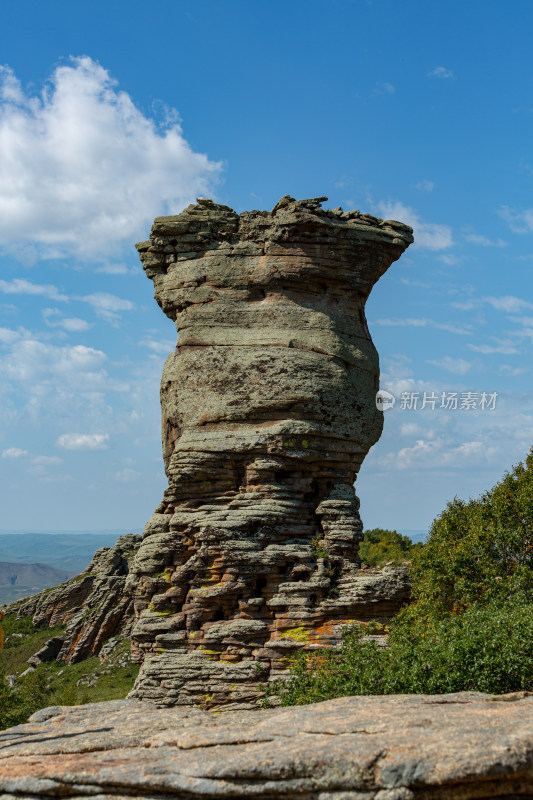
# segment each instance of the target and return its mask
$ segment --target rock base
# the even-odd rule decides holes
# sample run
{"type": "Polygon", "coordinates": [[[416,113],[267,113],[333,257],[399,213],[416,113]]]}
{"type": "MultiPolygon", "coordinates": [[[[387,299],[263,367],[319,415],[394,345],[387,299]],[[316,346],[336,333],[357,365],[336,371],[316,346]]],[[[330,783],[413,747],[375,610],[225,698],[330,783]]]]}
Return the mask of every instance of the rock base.
{"type": "Polygon", "coordinates": [[[58,797],[80,800],[88,797],[106,800],[188,798],[236,800],[246,798],[270,800],[394,800],[524,800],[533,798],[533,697],[527,693],[494,697],[473,692],[438,696],[346,697],[314,705],[263,711],[215,714],[195,708],[158,709],[139,701],[114,701],[70,708],[49,708],[36,713],[29,723],[0,733],[0,797],[4,799],[58,797]]]}

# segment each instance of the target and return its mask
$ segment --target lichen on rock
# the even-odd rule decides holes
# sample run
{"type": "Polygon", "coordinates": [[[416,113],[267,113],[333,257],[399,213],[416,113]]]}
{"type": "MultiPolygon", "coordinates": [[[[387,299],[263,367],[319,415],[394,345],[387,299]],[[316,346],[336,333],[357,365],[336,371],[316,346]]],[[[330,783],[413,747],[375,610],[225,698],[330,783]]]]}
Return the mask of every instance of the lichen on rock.
{"type": "Polygon", "coordinates": [[[163,456],[169,484],[155,513],[148,522],[127,582],[134,599],[136,617],[132,633],[133,655],[144,664],[131,696],[164,704],[253,706],[260,694],[259,684],[285,670],[287,655],[295,650],[336,644],[346,621],[390,618],[409,596],[407,569],[361,570],[357,550],[363,532],[354,482],[365,455],[381,434],[383,420],[374,400],[379,383],[378,357],[366,323],[364,305],[374,284],[413,240],[411,227],[355,211],[323,210],[323,198],[297,201],[285,195],[271,211],[237,212],[202,197],[178,216],[156,218],[149,240],[137,245],[146,275],[154,282],[156,302],[176,324],[179,341],[164,365],[161,387],[163,456]]]}

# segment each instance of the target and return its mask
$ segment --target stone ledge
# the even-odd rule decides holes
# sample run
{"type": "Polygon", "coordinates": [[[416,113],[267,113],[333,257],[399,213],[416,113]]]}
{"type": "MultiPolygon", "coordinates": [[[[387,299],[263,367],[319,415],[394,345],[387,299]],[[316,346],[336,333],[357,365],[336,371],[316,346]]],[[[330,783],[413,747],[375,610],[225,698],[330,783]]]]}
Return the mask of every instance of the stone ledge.
{"type": "Polygon", "coordinates": [[[0,798],[13,798],[61,797],[76,800],[87,797],[123,799],[128,798],[241,798],[327,800],[452,800],[469,800],[487,798],[533,798],[533,696],[530,692],[496,697],[472,692],[438,696],[397,696],[340,698],[319,704],[271,710],[215,714],[195,708],[158,709],[145,702],[117,701],[74,707],[55,707],[37,712],[28,723],[0,733],[0,798]]]}

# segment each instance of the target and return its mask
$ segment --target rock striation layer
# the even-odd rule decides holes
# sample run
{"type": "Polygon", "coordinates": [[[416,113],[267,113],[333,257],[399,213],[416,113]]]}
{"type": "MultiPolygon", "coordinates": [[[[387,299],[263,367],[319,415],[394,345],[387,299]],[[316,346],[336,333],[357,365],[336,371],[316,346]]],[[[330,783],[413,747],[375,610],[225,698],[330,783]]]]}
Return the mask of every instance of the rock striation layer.
{"type": "Polygon", "coordinates": [[[28,723],[0,733],[0,796],[6,800],[59,797],[74,800],[90,797],[104,799],[149,798],[153,800],[172,798],[287,800],[506,800],[533,799],[533,697],[525,693],[503,696],[462,693],[436,696],[347,697],[313,705],[264,711],[215,714],[195,708],[156,709],[149,703],[123,700],[72,707],[55,707],[36,712],[28,723]]]}
{"type": "Polygon", "coordinates": [[[130,563],[141,542],[141,537],[134,534],[127,534],[118,538],[115,546],[102,548],[96,551],[90,564],[81,574],[58,586],[17,602],[7,607],[6,613],[15,614],[17,618],[31,617],[35,627],[67,626],[63,637],[50,640],[40,652],[28,659],[32,666],[52,658],[72,664],[98,654],[110,637],[129,634],[133,621],[133,601],[124,591],[130,563]]]}
{"type": "Polygon", "coordinates": [[[297,201],[286,195],[271,211],[237,212],[202,197],[178,216],[156,218],[149,240],[137,245],[146,275],[154,282],[156,302],[175,323],[179,339],[163,370],[161,389],[163,454],[169,487],[147,526],[127,584],[135,599],[136,619],[132,633],[133,655],[143,665],[132,696],[165,704],[250,704],[258,698],[259,684],[285,670],[287,655],[297,649],[336,644],[341,626],[350,620],[389,619],[409,596],[406,569],[361,570],[357,552],[362,530],[353,484],[364,457],[382,433],[382,413],[374,403],[379,379],[378,357],[366,323],[364,305],[373,285],[413,240],[410,226],[353,211],[322,210],[323,198],[297,201]]]}

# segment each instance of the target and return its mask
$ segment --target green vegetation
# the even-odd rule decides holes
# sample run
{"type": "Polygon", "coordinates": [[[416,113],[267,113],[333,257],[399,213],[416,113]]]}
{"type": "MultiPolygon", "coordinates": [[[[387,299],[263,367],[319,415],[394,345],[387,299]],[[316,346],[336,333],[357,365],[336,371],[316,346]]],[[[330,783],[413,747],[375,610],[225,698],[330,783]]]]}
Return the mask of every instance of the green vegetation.
{"type": "Polygon", "coordinates": [[[73,705],[124,698],[132,687],[140,667],[132,664],[129,658],[130,640],[122,637],[105,661],[101,662],[97,656],[72,665],[54,661],[40,665],[35,671],[22,678],[17,679],[17,686],[12,689],[8,685],[4,675],[18,673],[28,668],[27,659],[43,646],[48,639],[63,632],[64,628],[34,628],[30,617],[17,621],[11,614],[1,620],[7,640],[4,649],[0,654],[0,730],[25,722],[30,715],[41,708],[54,705],[73,705]],[[12,633],[22,633],[23,637],[12,637],[12,633]]]}
{"type": "Polygon", "coordinates": [[[413,544],[410,538],[397,532],[384,529],[377,528],[365,531],[363,540],[360,545],[359,553],[362,563],[371,566],[380,566],[387,563],[403,563],[412,559],[414,553],[424,546],[420,543],[413,544]]]}
{"type": "Polygon", "coordinates": [[[309,703],[344,695],[406,693],[442,693],[469,690],[497,693],[525,690],[533,691],[533,448],[523,464],[519,464],[494,487],[477,499],[464,502],[455,498],[434,522],[426,545],[411,550],[413,590],[413,603],[402,611],[389,626],[388,646],[383,646],[366,634],[376,632],[376,626],[347,626],[340,653],[325,651],[310,656],[299,653],[293,661],[289,679],[269,686],[265,693],[265,706],[273,695],[278,695],[282,705],[309,703]]]}

